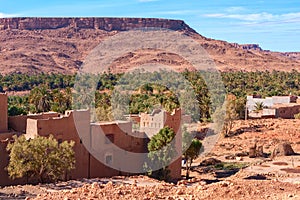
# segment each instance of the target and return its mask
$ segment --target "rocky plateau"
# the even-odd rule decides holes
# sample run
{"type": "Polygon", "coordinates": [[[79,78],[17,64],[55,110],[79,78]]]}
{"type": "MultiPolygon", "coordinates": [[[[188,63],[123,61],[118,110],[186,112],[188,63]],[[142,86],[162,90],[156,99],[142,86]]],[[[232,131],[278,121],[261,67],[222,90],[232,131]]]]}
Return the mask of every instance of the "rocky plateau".
{"type": "MultiPolygon", "coordinates": [[[[0,74],[21,73],[31,74],[38,73],[65,73],[69,74],[74,73],[80,68],[86,57],[92,50],[104,40],[115,35],[120,32],[134,29],[149,28],[163,28],[176,31],[191,37],[203,47],[214,61],[218,70],[225,71],[233,70],[236,71],[253,71],[278,70],[283,71],[300,70],[300,52],[274,52],[263,50],[256,44],[239,44],[207,38],[199,34],[193,29],[187,25],[184,21],[176,20],[149,18],[25,18],[0,18],[0,74]]],[[[182,69],[189,68],[189,63],[178,55],[160,50],[150,50],[145,49],[127,53],[111,64],[115,72],[123,72],[131,67],[142,64],[159,62],[163,64],[167,64],[182,69]]]]}

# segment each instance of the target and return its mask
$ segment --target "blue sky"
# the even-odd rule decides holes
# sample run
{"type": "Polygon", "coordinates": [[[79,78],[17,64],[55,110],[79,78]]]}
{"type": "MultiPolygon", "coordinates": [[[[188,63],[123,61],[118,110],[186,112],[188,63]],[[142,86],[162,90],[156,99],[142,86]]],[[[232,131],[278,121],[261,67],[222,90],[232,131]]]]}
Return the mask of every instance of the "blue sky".
{"type": "Polygon", "coordinates": [[[260,44],[262,48],[277,51],[300,51],[300,0],[207,0],[177,0],[112,0],[108,1],[100,0],[87,0],[83,1],[69,0],[52,0],[48,1],[38,0],[0,0],[0,17],[29,16],[33,17],[37,16],[46,17],[81,17],[85,16],[110,17],[154,17],[161,18],[182,19],[189,25],[199,33],[206,37],[240,43],[256,43],[260,44]]]}

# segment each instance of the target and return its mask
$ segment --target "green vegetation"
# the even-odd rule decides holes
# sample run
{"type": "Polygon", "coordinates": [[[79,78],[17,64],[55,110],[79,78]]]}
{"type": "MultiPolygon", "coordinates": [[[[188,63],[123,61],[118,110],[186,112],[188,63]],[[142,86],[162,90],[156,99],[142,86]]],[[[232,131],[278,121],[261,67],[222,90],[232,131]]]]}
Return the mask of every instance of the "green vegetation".
{"type": "Polygon", "coordinates": [[[238,98],[244,97],[248,94],[259,94],[263,97],[280,95],[279,96],[287,95],[291,94],[300,96],[300,72],[294,70],[291,72],[284,72],[274,71],[270,72],[266,71],[248,72],[226,72],[222,73],[222,77],[224,82],[225,87],[228,93],[232,93],[238,98]]]}
{"type": "Polygon", "coordinates": [[[30,90],[38,86],[44,85],[48,87],[46,88],[53,89],[71,87],[73,87],[74,83],[74,79],[75,77],[74,75],[52,74],[45,74],[41,73],[43,74],[30,75],[24,74],[12,74],[4,76],[0,76],[0,91],[2,87],[4,91],[23,91],[30,90]]]}
{"type": "Polygon", "coordinates": [[[186,179],[189,179],[189,172],[192,166],[193,161],[199,156],[201,147],[202,147],[202,144],[199,139],[193,138],[190,143],[190,139],[191,135],[187,135],[190,133],[184,132],[183,135],[183,150],[187,150],[183,153],[183,157],[186,163],[185,162],[186,168],[186,179]],[[190,144],[190,145],[187,149],[187,145],[190,144]]]}
{"type": "Polygon", "coordinates": [[[23,114],[27,114],[29,109],[29,103],[28,96],[9,96],[8,99],[8,115],[11,116],[19,115],[23,114]]]}
{"type": "Polygon", "coordinates": [[[242,169],[247,167],[248,165],[249,167],[249,163],[233,162],[222,162],[217,164],[213,167],[216,169],[221,170],[229,170],[242,169]]]}
{"type": "Polygon", "coordinates": [[[259,112],[263,110],[265,106],[264,106],[263,102],[256,102],[254,108],[255,110],[254,111],[258,113],[259,112]]]}
{"type": "Polygon", "coordinates": [[[233,127],[234,120],[237,120],[239,117],[238,110],[240,101],[238,101],[236,97],[234,95],[230,94],[228,94],[226,100],[226,102],[222,108],[217,109],[215,113],[214,112],[214,117],[215,121],[218,125],[219,126],[221,125],[222,127],[217,127],[219,131],[221,131],[222,132],[224,137],[226,137],[230,136],[230,133],[233,127]]]}
{"type": "Polygon", "coordinates": [[[151,138],[148,144],[148,150],[149,152],[148,157],[151,162],[151,164],[145,164],[145,167],[148,171],[149,169],[148,174],[152,177],[161,180],[169,180],[169,175],[170,171],[168,168],[169,163],[171,163],[172,159],[175,158],[175,153],[174,141],[173,140],[175,136],[175,133],[173,129],[166,126],[162,129],[155,135],[151,138]],[[160,169],[156,171],[151,170],[155,167],[159,167],[160,169]]]}
{"type": "Polygon", "coordinates": [[[169,90],[165,87],[160,85],[151,84],[147,84],[142,86],[138,89],[139,93],[137,94],[133,94],[130,100],[130,113],[151,112],[156,105],[162,105],[167,111],[171,112],[175,109],[179,107],[179,103],[178,99],[174,93],[169,90]]]}
{"type": "Polygon", "coordinates": [[[46,182],[59,180],[64,178],[63,176],[72,169],[74,168],[75,164],[75,160],[74,153],[73,149],[74,143],[73,141],[69,142],[65,141],[59,144],[51,134],[49,138],[39,136],[35,138],[27,141],[24,135],[19,137],[13,136],[14,142],[8,144],[7,149],[10,153],[9,154],[10,159],[7,169],[10,177],[14,179],[17,178],[27,177],[28,178],[38,178],[38,181],[42,183],[46,182]]]}
{"type": "Polygon", "coordinates": [[[295,119],[300,119],[300,113],[294,115],[295,119]]]}
{"type": "MultiPolygon", "coordinates": [[[[9,115],[25,114],[29,112],[41,112],[51,110],[61,112],[71,108],[71,95],[70,88],[74,87],[75,75],[49,74],[25,75],[27,74],[12,74],[5,76],[0,76],[0,91],[31,91],[24,95],[9,97],[9,115]]],[[[289,72],[280,72],[276,71],[270,72],[227,72],[221,73],[226,92],[234,95],[236,99],[234,108],[237,113],[239,118],[244,118],[245,114],[245,109],[246,95],[255,94],[259,94],[263,97],[277,95],[300,95],[300,72],[295,71],[289,72]]],[[[181,97],[174,93],[173,89],[175,88],[186,92],[186,88],[180,84],[183,81],[177,79],[175,75],[168,75],[174,82],[174,88],[170,87],[163,81],[169,81],[162,78],[160,73],[154,73],[151,78],[155,80],[161,80],[162,84],[150,84],[138,85],[134,88],[137,92],[130,95],[129,102],[129,112],[133,114],[141,112],[148,112],[159,105],[161,105],[167,110],[171,110],[178,107],[181,97]]],[[[193,120],[211,121],[211,114],[217,109],[215,104],[225,98],[221,93],[218,85],[212,85],[215,87],[214,91],[209,91],[202,77],[209,77],[212,81],[215,74],[207,72],[189,72],[185,71],[180,74],[189,82],[196,95],[197,104],[199,105],[200,115],[193,120]]],[[[95,102],[96,112],[101,120],[107,120],[112,119],[111,112],[112,109],[110,99],[112,91],[119,81],[122,83],[122,74],[105,73],[96,77],[98,81],[96,85],[95,102]]],[[[188,101],[195,98],[187,98],[182,101],[187,104],[185,109],[189,111],[195,110],[193,103],[188,101]]],[[[86,99],[90,98],[89,93],[81,92],[80,95],[86,99]]],[[[126,80],[136,81],[130,77],[126,80]]],[[[140,78],[147,80],[145,76],[140,78]]]]}

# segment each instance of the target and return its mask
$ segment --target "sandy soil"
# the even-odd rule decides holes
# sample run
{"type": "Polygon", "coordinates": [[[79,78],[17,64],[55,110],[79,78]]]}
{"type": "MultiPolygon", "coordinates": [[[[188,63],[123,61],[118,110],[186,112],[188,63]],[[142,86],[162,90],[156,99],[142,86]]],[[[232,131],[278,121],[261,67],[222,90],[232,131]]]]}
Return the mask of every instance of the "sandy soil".
{"type": "MultiPolygon", "coordinates": [[[[276,157],[274,159],[266,158],[250,158],[241,154],[249,151],[249,146],[256,142],[258,145],[262,145],[266,154],[272,152],[276,145],[284,141],[290,142],[295,152],[300,153],[300,120],[267,119],[262,120],[237,121],[233,130],[233,136],[220,139],[215,147],[208,157],[202,157],[195,161],[195,166],[191,173],[191,179],[179,181],[178,183],[167,183],[154,180],[144,176],[126,177],[115,177],[111,179],[92,179],[74,180],[55,184],[15,186],[0,188],[0,198],[5,199],[66,199],[164,199],[300,199],[300,155],[276,157]],[[237,165],[244,166],[235,168],[221,169],[211,166],[199,166],[199,163],[208,158],[214,158],[227,163],[232,163],[233,166],[237,165]]],[[[185,174],[184,169],[181,173],[185,174]]]]}

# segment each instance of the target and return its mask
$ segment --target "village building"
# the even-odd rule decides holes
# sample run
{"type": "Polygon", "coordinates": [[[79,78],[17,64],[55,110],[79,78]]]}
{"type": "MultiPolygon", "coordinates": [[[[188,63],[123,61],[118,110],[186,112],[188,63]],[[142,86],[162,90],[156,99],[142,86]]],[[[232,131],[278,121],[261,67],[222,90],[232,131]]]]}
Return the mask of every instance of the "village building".
{"type": "MultiPolygon", "coordinates": [[[[53,112],[7,117],[7,96],[4,94],[0,94],[0,108],[1,113],[0,124],[1,129],[0,138],[0,155],[1,162],[0,167],[0,186],[15,184],[23,184],[28,182],[27,178],[11,180],[5,168],[8,164],[9,158],[6,150],[6,146],[14,134],[20,135],[24,134],[26,138],[33,138],[37,136],[48,136],[51,134],[60,142],[73,140],[75,143],[74,148],[76,164],[75,169],[66,175],[66,179],[90,178],[101,177],[110,177],[118,175],[129,175],[131,174],[108,166],[113,163],[117,165],[126,165],[135,162],[137,167],[142,168],[145,160],[134,160],[134,161],[118,159],[114,152],[113,145],[125,151],[137,153],[143,153],[147,152],[147,144],[149,141],[149,137],[147,133],[156,134],[162,127],[167,126],[173,128],[175,132],[180,132],[181,110],[179,109],[170,114],[162,110],[156,110],[151,114],[142,114],[135,117],[135,123],[140,122],[141,129],[137,131],[132,130],[133,122],[129,121],[118,121],[90,123],[90,110],[84,110],[68,111],[64,114],[53,112]],[[75,114],[80,116],[80,126],[76,126],[74,119],[75,114]],[[150,121],[156,121],[156,128],[150,126],[150,121]],[[80,135],[79,132],[89,134],[87,135],[80,135]],[[92,153],[89,151],[95,151],[97,154],[92,153]],[[86,141],[90,141],[87,145],[86,141]],[[100,132],[102,131],[105,136],[100,132]]],[[[176,161],[169,165],[170,175],[173,179],[177,179],[181,178],[181,158],[178,158],[176,161]]]]}
{"type": "Polygon", "coordinates": [[[294,115],[300,113],[300,97],[296,96],[275,96],[263,98],[262,97],[253,95],[254,96],[247,96],[247,101],[246,106],[248,113],[248,117],[251,118],[281,118],[290,119],[294,118],[294,115]],[[262,104],[263,108],[263,109],[259,111],[257,110],[256,109],[257,104],[262,104]]]}

